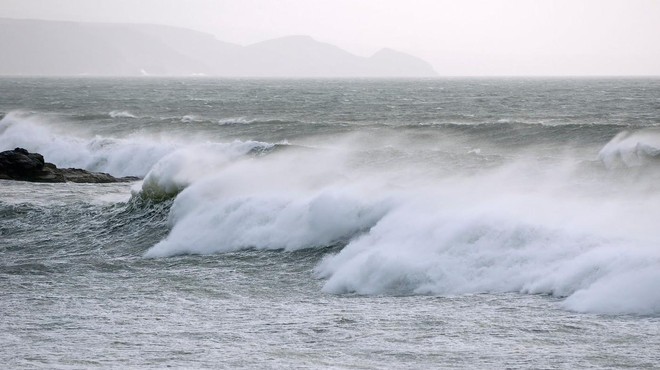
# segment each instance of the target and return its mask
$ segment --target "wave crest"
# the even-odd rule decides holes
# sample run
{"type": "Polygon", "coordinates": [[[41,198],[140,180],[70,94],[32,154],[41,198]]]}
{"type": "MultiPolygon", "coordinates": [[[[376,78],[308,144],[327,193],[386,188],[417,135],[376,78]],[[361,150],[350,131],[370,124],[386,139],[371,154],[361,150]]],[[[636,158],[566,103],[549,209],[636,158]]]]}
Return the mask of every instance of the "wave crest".
{"type": "Polygon", "coordinates": [[[112,118],[137,118],[135,115],[127,111],[123,111],[115,110],[108,113],[108,115],[112,118]]]}
{"type": "MultiPolygon", "coordinates": [[[[453,199],[461,199],[459,203],[446,199],[438,203],[429,201],[408,203],[391,211],[364,235],[351,241],[341,252],[325,257],[316,268],[317,276],[327,279],[323,289],[328,293],[389,294],[450,294],[515,292],[533,294],[546,294],[566,298],[562,304],[566,309],[583,312],[608,313],[660,314],[660,292],[655,288],[660,281],[660,251],[657,247],[657,237],[650,222],[639,225],[628,225],[619,218],[633,210],[626,204],[617,204],[618,212],[593,216],[594,213],[615,211],[604,206],[576,199],[547,199],[515,195],[501,195],[503,199],[482,199],[477,203],[454,193],[453,199]],[[574,215],[567,219],[560,218],[562,209],[571,209],[574,215]],[[612,231],[612,225],[620,228],[612,231]]],[[[660,201],[660,197],[654,195],[653,200],[660,201]]]]}
{"type": "Polygon", "coordinates": [[[154,199],[164,199],[172,197],[194,182],[216,173],[233,161],[255,150],[261,150],[272,147],[272,144],[253,141],[235,141],[229,144],[221,143],[210,143],[183,147],[165,156],[154,165],[145,177],[141,188],[142,196],[154,199]]]}
{"type": "Polygon", "coordinates": [[[607,168],[632,167],[639,167],[653,163],[660,163],[660,130],[656,129],[648,128],[647,129],[636,131],[623,131],[618,134],[603,147],[599,153],[599,159],[605,164],[607,168]]]}
{"type": "Polygon", "coordinates": [[[384,205],[370,205],[352,195],[331,190],[327,190],[301,197],[281,194],[246,197],[222,197],[212,200],[202,195],[211,188],[215,188],[217,184],[205,183],[186,189],[176,200],[173,206],[170,219],[174,226],[168,237],[147,251],[145,257],[160,257],[181,254],[205,254],[231,251],[250,248],[295,250],[299,249],[330,246],[347,240],[370,227],[381,217],[384,210],[384,205]]]}

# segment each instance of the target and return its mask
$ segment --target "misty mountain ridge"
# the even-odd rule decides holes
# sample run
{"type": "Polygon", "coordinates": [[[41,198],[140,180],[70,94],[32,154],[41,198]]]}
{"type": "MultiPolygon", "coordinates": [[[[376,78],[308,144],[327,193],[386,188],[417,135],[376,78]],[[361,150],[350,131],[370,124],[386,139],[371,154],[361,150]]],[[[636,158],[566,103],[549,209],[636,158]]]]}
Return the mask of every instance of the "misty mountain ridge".
{"type": "Polygon", "coordinates": [[[86,23],[53,21],[0,19],[0,75],[79,76],[139,76],[144,75],[165,76],[270,77],[427,77],[436,75],[431,65],[424,61],[411,55],[385,48],[368,57],[360,57],[333,45],[317,41],[309,36],[297,35],[268,40],[245,46],[220,41],[210,34],[170,26],[130,24],[86,23]]]}

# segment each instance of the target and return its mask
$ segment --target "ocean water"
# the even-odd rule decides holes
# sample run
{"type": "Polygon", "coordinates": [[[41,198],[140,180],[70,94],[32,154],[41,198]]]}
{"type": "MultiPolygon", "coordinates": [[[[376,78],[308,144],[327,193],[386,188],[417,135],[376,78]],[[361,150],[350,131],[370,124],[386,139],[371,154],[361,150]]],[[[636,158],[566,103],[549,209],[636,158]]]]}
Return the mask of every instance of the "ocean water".
{"type": "Polygon", "coordinates": [[[42,184],[0,181],[0,363],[9,368],[166,368],[660,368],[660,79],[229,80],[201,79],[0,79],[0,85],[0,151],[21,147],[40,153],[60,167],[75,167],[144,179],[128,184],[42,184]]]}

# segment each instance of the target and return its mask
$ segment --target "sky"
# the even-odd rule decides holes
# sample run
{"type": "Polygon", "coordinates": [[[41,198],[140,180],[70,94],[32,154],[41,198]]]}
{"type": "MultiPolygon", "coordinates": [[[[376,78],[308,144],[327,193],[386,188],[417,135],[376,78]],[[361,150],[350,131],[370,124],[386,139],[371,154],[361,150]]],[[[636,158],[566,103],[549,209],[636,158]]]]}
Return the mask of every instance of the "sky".
{"type": "Polygon", "coordinates": [[[319,41],[331,43],[358,55],[369,56],[381,48],[387,47],[417,56],[431,63],[440,76],[460,76],[647,75],[660,75],[660,0],[342,0],[0,0],[0,17],[96,22],[165,24],[207,32],[220,40],[244,45],[287,35],[309,35],[319,41]]]}

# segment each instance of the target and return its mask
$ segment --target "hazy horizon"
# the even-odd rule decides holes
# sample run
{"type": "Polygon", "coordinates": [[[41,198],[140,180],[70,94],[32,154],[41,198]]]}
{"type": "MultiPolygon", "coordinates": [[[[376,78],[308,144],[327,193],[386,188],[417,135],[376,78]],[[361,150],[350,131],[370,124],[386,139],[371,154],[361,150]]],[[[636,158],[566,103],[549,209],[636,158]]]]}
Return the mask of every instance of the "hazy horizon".
{"type": "Polygon", "coordinates": [[[229,77],[292,77],[296,78],[323,77],[429,77],[437,75],[432,66],[425,61],[414,56],[386,48],[380,50],[369,57],[360,57],[331,44],[319,42],[308,36],[292,36],[269,40],[246,46],[219,41],[211,35],[183,28],[145,24],[93,23],[63,21],[19,20],[8,18],[0,18],[0,49],[12,51],[0,59],[0,75],[11,76],[163,76],[167,77],[198,76],[229,77]]]}
{"type": "Polygon", "coordinates": [[[620,1],[616,0],[549,1],[545,0],[531,2],[514,0],[486,1],[476,0],[460,2],[420,0],[405,4],[394,1],[335,2],[291,0],[277,3],[259,0],[241,2],[200,0],[190,1],[171,0],[167,1],[145,0],[138,4],[125,0],[100,0],[92,2],[80,0],[5,0],[0,5],[0,17],[9,18],[101,23],[126,23],[167,25],[211,34],[219,41],[245,45],[291,35],[307,35],[321,42],[332,44],[358,56],[366,57],[383,48],[389,48],[416,56],[430,63],[440,76],[547,76],[660,76],[660,21],[660,2],[649,0],[620,1]]]}

